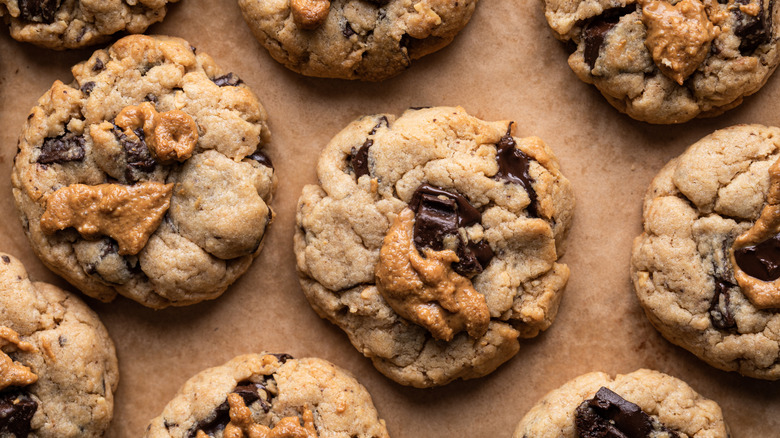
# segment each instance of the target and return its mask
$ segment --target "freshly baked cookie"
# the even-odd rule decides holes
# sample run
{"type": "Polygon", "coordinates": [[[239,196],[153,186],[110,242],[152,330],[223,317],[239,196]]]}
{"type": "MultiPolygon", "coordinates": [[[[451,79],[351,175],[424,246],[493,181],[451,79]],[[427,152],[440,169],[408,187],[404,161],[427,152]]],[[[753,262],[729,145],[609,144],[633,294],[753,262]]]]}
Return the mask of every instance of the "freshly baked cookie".
{"type": "Polygon", "coordinates": [[[780,10],[773,0],[544,0],[546,19],[558,38],[576,44],[576,50],[569,56],[569,65],[581,80],[595,85],[614,107],[636,119],[652,123],[682,123],[693,118],[717,115],[740,104],[743,98],[759,90],[777,66],[780,55],[778,51],[780,10]]]}
{"type": "Polygon", "coordinates": [[[94,312],[75,296],[49,284],[30,281],[22,264],[10,255],[0,253],[0,437],[75,438],[102,436],[113,416],[113,394],[117,387],[119,376],[114,346],[105,328],[94,312]]]}
{"type": "Polygon", "coordinates": [[[207,54],[198,53],[183,39],[130,35],[73,68],[75,80],[70,86],[57,81],[32,110],[22,133],[12,175],[13,193],[26,232],[36,253],[46,265],[90,296],[109,302],[119,293],[152,308],[189,304],[217,297],[244,272],[259,253],[265,231],[274,214],[268,205],[276,184],[273,167],[263,149],[269,140],[265,111],[254,95],[234,73],[224,74],[207,54]]]}
{"type": "Polygon", "coordinates": [[[634,242],[631,266],[631,274],[639,301],[653,325],[670,341],[685,348],[715,367],[753,377],[772,380],[780,377],[780,251],[780,129],[755,125],[740,125],[717,131],[694,144],[680,156],[670,161],[657,175],[648,189],[644,203],[644,231],[634,242]]]}
{"type": "Polygon", "coordinates": [[[462,108],[439,107],[409,110],[397,119],[391,115],[366,116],[356,120],[334,137],[322,153],[317,170],[320,186],[306,185],[299,201],[294,242],[301,284],[308,300],[321,317],[326,318],[346,331],[355,347],[372,360],[378,370],[399,383],[420,387],[442,385],[458,378],[468,379],[488,374],[519,351],[518,337],[531,338],[552,324],[570,270],[559,262],[575,205],[569,182],[560,172],[556,156],[538,137],[520,138],[511,136],[512,121],[486,122],[466,114],[462,108]]]}
{"type": "Polygon", "coordinates": [[[431,0],[410,1],[406,0],[287,0],[237,0],[245,19],[255,36],[269,51],[272,57],[289,69],[308,76],[379,81],[395,75],[407,68],[413,60],[445,47],[468,22],[478,0],[441,1],[431,0]]]}
{"type": "Polygon", "coordinates": [[[4,16],[14,39],[54,49],[69,49],[83,47],[107,41],[112,34],[123,31],[130,33],[143,33],[151,24],[161,21],[165,17],[167,4],[179,0],[0,0],[0,16],[4,16]]]}
{"type": "Polygon", "coordinates": [[[595,372],[580,376],[549,393],[524,416],[514,433],[513,438],[569,438],[624,437],[669,438],[705,437],[710,438],[729,438],[729,431],[718,404],[701,396],[681,380],[656,371],[641,369],[625,375],[618,375],[613,379],[605,373],[595,372]]]}
{"type": "Polygon", "coordinates": [[[152,420],[145,434],[146,438],[191,438],[257,436],[322,438],[337,437],[372,438],[388,437],[384,419],[380,419],[367,390],[346,371],[324,360],[315,358],[295,359],[288,355],[260,353],[239,356],[223,365],[205,370],[188,380],[164,409],[162,415],[152,420]]]}

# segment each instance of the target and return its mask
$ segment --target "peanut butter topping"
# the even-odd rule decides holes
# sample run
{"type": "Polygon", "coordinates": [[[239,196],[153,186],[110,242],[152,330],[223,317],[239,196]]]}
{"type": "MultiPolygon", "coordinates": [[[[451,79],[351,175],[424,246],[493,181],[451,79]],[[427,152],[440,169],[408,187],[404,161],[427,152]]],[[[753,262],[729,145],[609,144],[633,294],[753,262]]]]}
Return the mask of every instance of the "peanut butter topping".
{"type": "Polygon", "coordinates": [[[450,341],[455,334],[465,329],[474,338],[484,335],[488,327],[490,316],[485,298],[475,290],[470,280],[454,271],[450,264],[459,260],[455,252],[451,250],[435,251],[429,248],[424,249],[424,256],[415,248],[412,238],[414,222],[414,212],[407,207],[399,214],[385,237],[380,253],[380,259],[375,272],[378,290],[392,308],[401,316],[427,329],[435,338],[450,341]]]}
{"type": "MultiPolygon", "coordinates": [[[[231,393],[228,398],[230,421],[223,431],[223,438],[317,438],[317,434],[314,426],[313,413],[306,407],[303,412],[303,426],[301,426],[298,417],[284,417],[272,428],[255,423],[252,417],[252,412],[245,404],[244,400],[239,394],[231,393]]],[[[197,434],[197,438],[208,438],[207,434],[201,430],[197,434]]]]}
{"type": "Polygon", "coordinates": [[[663,74],[682,85],[687,77],[691,75],[705,59],[710,51],[711,42],[719,33],[720,29],[713,26],[706,13],[704,4],[699,0],[683,0],[674,5],[665,0],[643,0],[642,5],[642,20],[647,29],[646,45],[651,54],[654,61],[663,74]]]}
{"type": "Polygon", "coordinates": [[[753,226],[735,239],[730,252],[730,256],[735,278],[742,291],[756,308],[780,308],[780,270],[780,259],[771,256],[778,255],[777,245],[774,241],[780,232],[780,158],[769,168],[770,182],[770,187],[766,203],[758,219],[753,226]],[[744,271],[751,271],[752,275],[744,271]]]}
{"type": "Polygon", "coordinates": [[[76,184],[61,188],[50,195],[40,222],[42,232],[50,234],[69,227],[75,227],[85,239],[95,239],[101,236],[109,236],[117,241],[120,255],[137,254],[145,245],[149,237],[158,227],[169,206],[172,193],[173,185],[154,182],[144,182],[129,186],[114,184],[104,184],[93,186],[76,184]]]}
{"type": "Polygon", "coordinates": [[[330,0],[291,0],[291,8],[294,22],[302,28],[311,30],[317,28],[326,20],[329,10],[330,4],[330,0]]]}
{"type": "Polygon", "coordinates": [[[18,334],[10,328],[5,326],[0,326],[0,391],[10,386],[15,386],[17,387],[29,385],[36,382],[38,378],[29,368],[12,360],[6,353],[6,351],[21,351],[28,352],[35,351],[35,347],[31,344],[27,342],[21,341],[18,334]]]}
{"type": "Polygon", "coordinates": [[[191,156],[198,141],[197,125],[189,115],[180,110],[173,110],[161,113],[157,112],[152,104],[147,101],[137,106],[128,106],[122,109],[115,119],[115,124],[123,130],[125,135],[134,140],[138,139],[138,131],[142,131],[148,148],[158,161],[165,165],[176,161],[182,162],[191,156]]]}

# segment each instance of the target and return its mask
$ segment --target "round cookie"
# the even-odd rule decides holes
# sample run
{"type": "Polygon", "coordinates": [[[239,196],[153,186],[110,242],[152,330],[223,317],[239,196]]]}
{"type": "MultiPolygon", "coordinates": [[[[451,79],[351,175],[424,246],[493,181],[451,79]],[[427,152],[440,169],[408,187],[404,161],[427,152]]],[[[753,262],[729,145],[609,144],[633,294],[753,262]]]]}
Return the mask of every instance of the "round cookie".
{"type": "Polygon", "coordinates": [[[681,380],[656,371],[641,369],[625,375],[618,375],[613,379],[605,373],[596,372],[579,376],[549,393],[527,413],[516,428],[513,437],[519,438],[634,437],[663,438],[685,438],[690,437],[729,438],[729,431],[718,404],[701,396],[681,380]]]}
{"type": "Polygon", "coordinates": [[[291,70],[308,76],[379,81],[394,76],[408,67],[411,61],[445,47],[468,22],[476,6],[477,0],[442,1],[426,0],[417,1],[401,0],[271,0],[238,0],[239,5],[250,28],[256,37],[276,60],[291,70]]]}
{"type": "Polygon", "coordinates": [[[777,66],[780,56],[777,45],[780,38],[780,5],[773,0],[672,0],[544,0],[546,20],[560,40],[573,42],[577,49],[569,56],[569,65],[581,80],[595,85],[613,106],[635,119],[652,123],[681,123],[696,117],[705,117],[717,115],[740,104],[743,98],[759,90],[777,66]]]}
{"type": "Polygon", "coordinates": [[[648,189],[644,202],[644,232],[634,240],[631,264],[631,275],[638,298],[652,324],[670,341],[685,348],[715,367],[753,377],[772,380],[780,378],[780,283],[778,240],[780,226],[780,129],[755,125],[739,125],[717,131],[694,144],[680,156],[670,161],[657,175],[648,189]]]}
{"type": "Polygon", "coordinates": [[[179,0],[143,0],[137,1],[115,0],[0,0],[0,16],[4,16],[14,39],[53,49],[72,49],[97,44],[108,40],[112,34],[124,31],[130,33],[143,33],[151,24],[161,21],[165,17],[167,4],[179,0]]]}
{"type": "Polygon", "coordinates": [[[408,110],[398,118],[388,114],[361,117],[336,135],[323,151],[317,169],[320,186],[306,185],[299,201],[294,244],[301,284],[309,301],[319,315],[342,328],[358,350],[371,359],[378,370],[399,383],[419,387],[442,385],[458,378],[468,379],[488,374],[519,351],[518,337],[529,338],[550,327],[570,272],[566,265],[558,263],[572,216],[574,201],[569,182],[560,172],[557,159],[539,137],[519,138],[511,136],[512,121],[486,122],[466,114],[462,108],[438,107],[408,110]]]}
{"type": "Polygon", "coordinates": [[[119,375],[114,345],[105,328],[94,312],[75,296],[49,284],[30,281],[24,268],[18,260],[0,252],[0,437],[62,438],[67,437],[102,437],[113,416],[113,394],[117,387],[119,375]]]}
{"type": "Polygon", "coordinates": [[[73,68],[75,80],[70,86],[57,81],[32,110],[22,132],[12,175],[13,191],[24,229],[37,255],[50,268],[88,295],[109,302],[119,293],[152,308],[186,305],[217,297],[244,272],[259,253],[267,226],[274,216],[269,204],[277,182],[271,162],[263,150],[270,138],[265,111],[255,96],[234,73],[224,74],[208,55],[196,52],[184,39],[130,35],[73,68]]]}
{"type": "Polygon", "coordinates": [[[223,365],[205,370],[188,380],[164,409],[162,415],[152,420],[144,436],[148,438],[221,438],[225,436],[289,436],[313,438],[335,438],[339,437],[372,438],[388,437],[384,419],[380,419],[369,394],[363,386],[346,371],[324,360],[315,358],[295,359],[288,355],[260,353],[239,356],[223,365]],[[289,434],[279,434],[284,430],[289,434]]]}

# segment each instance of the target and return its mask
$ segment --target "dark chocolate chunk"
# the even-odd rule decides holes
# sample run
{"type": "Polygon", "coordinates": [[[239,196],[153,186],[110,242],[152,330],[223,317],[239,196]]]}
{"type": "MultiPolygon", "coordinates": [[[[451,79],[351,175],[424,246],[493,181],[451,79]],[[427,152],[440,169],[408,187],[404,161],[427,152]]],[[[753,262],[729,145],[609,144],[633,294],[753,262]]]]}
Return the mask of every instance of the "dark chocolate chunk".
{"type": "Polygon", "coordinates": [[[83,135],[76,135],[67,131],[66,133],[57,137],[49,137],[44,140],[37,162],[41,164],[61,163],[73,161],[81,161],[85,155],[84,144],[85,146],[85,140],[83,135]]]}
{"type": "Polygon", "coordinates": [[[780,233],[756,245],[736,249],[734,252],[735,259],[738,266],[747,274],[763,281],[773,281],[780,277],[780,233]]]}
{"type": "MultiPolygon", "coordinates": [[[[192,429],[188,432],[188,438],[195,438],[199,429],[211,437],[212,437],[225,428],[230,421],[229,411],[230,409],[228,401],[226,400],[218,406],[210,417],[195,424],[192,429]]],[[[273,398],[273,394],[267,391],[267,386],[263,383],[258,383],[247,381],[243,381],[238,383],[232,392],[240,395],[243,399],[246,406],[259,402],[261,407],[266,413],[270,411],[271,407],[269,401],[273,398]],[[265,392],[267,398],[265,399],[260,395],[260,391],[265,392]]],[[[273,355],[279,357],[292,357],[288,355],[273,355]]],[[[273,376],[264,376],[266,382],[273,376]]]]}
{"type": "Polygon", "coordinates": [[[353,29],[348,21],[345,21],[343,26],[342,33],[346,39],[356,34],[356,33],[353,29]]]}
{"type": "Polygon", "coordinates": [[[10,263],[10,259],[7,255],[3,255],[2,258],[2,259],[5,264],[9,264],[10,263]]]}
{"type": "Polygon", "coordinates": [[[271,354],[274,356],[282,363],[284,364],[285,363],[289,360],[294,359],[292,355],[285,353],[280,353],[276,354],[271,354]]]}
{"type": "Polygon", "coordinates": [[[605,387],[601,387],[593,398],[585,401],[577,408],[575,422],[579,438],[646,438],[654,429],[652,419],[638,406],[628,401],[605,387]]]}
{"type": "Polygon", "coordinates": [[[489,244],[485,241],[474,242],[469,240],[466,245],[459,245],[458,249],[456,252],[460,260],[453,265],[453,269],[462,274],[468,276],[477,274],[483,271],[492,259],[495,254],[489,244]]]}
{"type": "Polygon", "coordinates": [[[80,87],[80,91],[88,96],[96,86],[95,82],[91,81],[85,83],[80,87]]]}
{"type": "Polygon", "coordinates": [[[247,157],[248,158],[258,162],[263,165],[272,169],[274,168],[271,160],[265,152],[258,148],[257,150],[247,157]]]}
{"type": "Polygon", "coordinates": [[[594,18],[586,24],[583,30],[582,37],[584,44],[584,60],[592,70],[599,55],[600,49],[608,32],[617,24],[621,16],[631,13],[635,10],[635,4],[628,7],[611,9],[594,18]]]}
{"type": "MultiPolygon", "coordinates": [[[[356,180],[360,178],[361,176],[370,174],[369,166],[368,153],[371,146],[373,146],[373,139],[369,139],[367,138],[359,149],[355,150],[354,147],[351,152],[351,159],[350,163],[355,175],[356,180]]],[[[388,127],[388,120],[385,116],[381,116],[375,126],[369,131],[368,135],[370,136],[375,134],[379,128],[383,126],[388,127]]]]}
{"type": "Polygon", "coordinates": [[[25,20],[29,21],[47,23],[51,23],[54,19],[57,10],[60,6],[61,0],[19,0],[18,4],[20,11],[20,17],[25,20]]]}
{"type": "Polygon", "coordinates": [[[233,72],[227,74],[213,79],[213,82],[217,85],[221,87],[226,86],[236,86],[244,82],[237,76],[233,72]]]}
{"type": "Polygon", "coordinates": [[[409,204],[410,209],[416,211],[418,210],[422,195],[427,194],[435,197],[442,196],[449,198],[455,201],[457,205],[458,227],[466,227],[475,224],[481,220],[481,213],[469,203],[469,201],[460,194],[450,192],[443,189],[426,184],[422,184],[414,193],[409,204]]]}
{"type": "Polygon", "coordinates": [[[511,122],[507,132],[496,145],[497,149],[497,160],[499,169],[494,178],[499,179],[503,179],[511,183],[516,183],[522,185],[524,189],[528,194],[530,202],[527,208],[529,216],[534,217],[538,217],[537,203],[537,195],[532,185],[533,181],[529,173],[531,158],[516,147],[516,143],[511,135],[511,122]]]}
{"type": "Polygon", "coordinates": [[[711,322],[716,329],[727,330],[736,327],[736,322],[730,308],[730,299],[729,290],[737,286],[719,278],[715,278],[715,288],[714,295],[711,301],[709,312],[711,322]]]}
{"type": "Polygon", "coordinates": [[[18,438],[26,438],[31,431],[31,421],[38,405],[36,401],[27,393],[19,389],[11,387],[9,391],[4,392],[0,392],[0,435],[7,433],[14,435],[18,438]]]}
{"type": "Polygon", "coordinates": [[[126,166],[125,177],[130,182],[135,182],[140,179],[138,173],[147,173],[151,172],[155,169],[156,163],[149,150],[146,144],[143,129],[139,128],[132,131],[138,136],[138,140],[133,140],[126,135],[117,127],[115,127],[114,133],[125,152],[126,166]]]}
{"type": "MultiPolygon", "coordinates": [[[[758,15],[754,16],[748,14],[742,11],[737,7],[733,9],[736,18],[736,22],[734,30],[735,35],[741,39],[739,48],[741,55],[748,55],[755,51],[758,46],[769,42],[772,34],[772,14],[767,12],[764,6],[764,0],[758,0],[760,9],[758,15]]],[[[750,0],[736,0],[736,5],[746,5],[752,2],[750,0]]],[[[774,0],[769,0],[769,11],[772,10],[774,0]]]]}
{"type": "Polygon", "coordinates": [[[96,59],[95,63],[92,68],[92,69],[94,72],[98,72],[102,71],[105,67],[105,66],[102,60],[98,58],[99,59],[96,59]]]}
{"type": "Polygon", "coordinates": [[[158,103],[158,99],[157,96],[151,93],[148,93],[145,97],[145,101],[147,101],[155,104],[158,103]]]}

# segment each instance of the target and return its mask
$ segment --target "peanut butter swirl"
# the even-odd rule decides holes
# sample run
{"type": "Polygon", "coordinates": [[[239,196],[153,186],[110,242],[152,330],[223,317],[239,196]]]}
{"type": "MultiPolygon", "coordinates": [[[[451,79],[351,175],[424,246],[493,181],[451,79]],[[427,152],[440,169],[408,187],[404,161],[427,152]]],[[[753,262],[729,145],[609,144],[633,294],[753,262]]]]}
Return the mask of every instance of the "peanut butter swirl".
{"type": "Polygon", "coordinates": [[[150,151],[158,161],[164,164],[170,164],[174,161],[181,162],[191,157],[198,140],[197,124],[189,115],[180,110],[174,110],[158,113],[152,104],[147,101],[137,106],[128,106],[122,109],[115,119],[115,124],[124,130],[124,134],[134,140],[138,140],[137,130],[141,130],[144,135],[144,139],[150,151]]]}
{"type": "Polygon", "coordinates": [[[0,326],[0,390],[13,386],[19,387],[29,385],[36,382],[38,378],[28,367],[13,361],[6,353],[6,351],[21,351],[28,352],[35,351],[35,347],[30,343],[22,341],[17,333],[9,327],[4,326],[0,326]]]}

